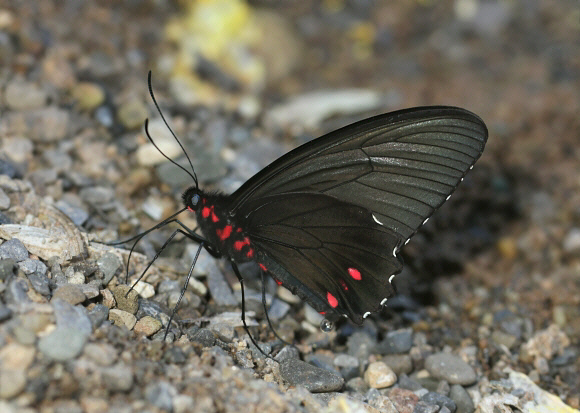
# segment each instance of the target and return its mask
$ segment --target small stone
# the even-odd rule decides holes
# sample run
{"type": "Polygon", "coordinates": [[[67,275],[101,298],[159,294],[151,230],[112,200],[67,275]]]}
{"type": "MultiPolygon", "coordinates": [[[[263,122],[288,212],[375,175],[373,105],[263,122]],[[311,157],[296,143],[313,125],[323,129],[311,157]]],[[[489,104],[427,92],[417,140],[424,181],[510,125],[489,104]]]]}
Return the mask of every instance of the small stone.
{"type": "Polygon", "coordinates": [[[36,351],[34,346],[21,345],[16,343],[10,343],[0,349],[0,364],[2,369],[13,370],[26,370],[30,366],[34,359],[36,351]]]}
{"type": "Polygon", "coordinates": [[[46,103],[47,97],[46,93],[39,87],[35,84],[27,82],[22,79],[17,79],[7,83],[4,95],[4,99],[7,106],[11,109],[19,111],[23,110],[36,109],[43,107],[46,103]]]}
{"type": "Polygon", "coordinates": [[[95,281],[91,281],[91,283],[89,284],[85,284],[79,285],[80,290],[82,291],[89,300],[98,297],[100,294],[99,289],[96,284],[95,286],[95,281]]]}
{"type": "Polygon", "coordinates": [[[365,382],[372,388],[380,389],[392,386],[396,382],[397,378],[396,374],[383,362],[379,361],[377,362],[370,363],[365,372],[364,375],[365,382]]]}
{"type": "Polygon", "coordinates": [[[0,188],[0,210],[5,210],[9,209],[11,203],[10,199],[3,189],[0,188]]]}
{"type": "Polygon", "coordinates": [[[436,405],[433,405],[423,401],[419,401],[415,406],[413,412],[414,413],[437,413],[440,411],[440,407],[436,405]]]}
{"type": "Polygon", "coordinates": [[[38,260],[30,259],[26,259],[16,264],[26,275],[36,273],[40,275],[45,275],[47,272],[47,266],[42,262],[38,260]]]}
{"type": "Polygon", "coordinates": [[[88,315],[92,326],[93,330],[95,330],[101,326],[104,321],[108,319],[109,309],[105,305],[101,304],[96,304],[90,311],[88,315]]]}
{"type": "Polygon", "coordinates": [[[281,349],[275,357],[275,360],[281,363],[292,360],[299,360],[300,358],[300,354],[297,348],[293,346],[289,346],[287,345],[281,349]]]}
{"type": "Polygon", "coordinates": [[[399,413],[412,413],[415,405],[419,402],[419,398],[413,391],[401,388],[396,388],[389,389],[388,395],[389,399],[393,402],[399,413]]]}
{"type": "Polygon", "coordinates": [[[568,233],[565,237],[563,243],[563,250],[569,253],[573,252],[580,251],[580,228],[575,227],[570,229],[568,233]]]}
{"type": "MultiPolygon", "coordinates": [[[[131,100],[131,101],[124,103],[120,105],[118,110],[117,115],[119,121],[125,128],[129,130],[136,129],[142,126],[148,114],[147,108],[141,100],[131,100]]],[[[174,157],[174,155],[167,155],[170,157],[174,157]]],[[[161,148],[164,152],[165,152],[165,148],[161,148]]]]}
{"type": "Polygon", "coordinates": [[[118,364],[106,367],[102,367],[100,371],[103,379],[103,383],[107,389],[116,392],[122,392],[130,390],[133,384],[133,373],[131,367],[119,362],[118,364]]]}
{"type": "MultiPolygon", "coordinates": [[[[7,137],[3,137],[3,147],[4,153],[8,154],[11,160],[18,163],[24,163],[22,162],[32,161],[33,153],[34,149],[34,145],[32,141],[22,136],[19,136],[11,138],[7,137]]],[[[8,171],[2,171],[2,174],[9,175],[15,175],[13,174],[5,173],[8,171]]]]}
{"type": "Polygon", "coordinates": [[[233,326],[223,323],[216,323],[209,326],[210,330],[214,332],[218,337],[221,340],[227,343],[231,343],[235,335],[235,331],[233,326]]]}
{"type": "Polygon", "coordinates": [[[173,399],[173,413],[186,413],[191,412],[191,408],[195,403],[193,397],[183,394],[177,394],[173,399]]]}
{"type": "Polygon", "coordinates": [[[72,359],[78,356],[82,351],[87,339],[87,334],[74,328],[64,327],[58,327],[53,332],[46,336],[41,337],[38,343],[38,349],[46,356],[57,361],[64,361],[72,359]]]}
{"type": "Polygon", "coordinates": [[[405,354],[393,354],[389,355],[383,356],[382,361],[390,367],[397,376],[404,374],[410,374],[413,370],[413,362],[410,356],[405,354]]]}
{"type": "Polygon", "coordinates": [[[470,385],[476,382],[476,374],[472,367],[457,356],[446,353],[439,353],[429,356],[425,361],[425,367],[433,377],[447,381],[451,384],[470,385]]]}
{"type": "Polygon", "coordinates": [[[335,366],[343,368],[347,367],[350,368],[358,368],[360,364],[358,359],[355,357],[345,354],[340,354],[335,357],[333,362],[335,366]]]}
{"type": "Polygon", "coordinates": [[[505,346],[506,348],[511,349],[517,342],[517,337],[513,336],[513,335],[502,332],[502,331],[497,330],[492,333],[491,338],[494,343],[501,346],[505,346]]]}
{"type": "Polygon", "coordinates": [[[432,405],[436,405],[440,408],[446,407],[450,412],[455,412],[457,408],[455,402],[451,399],[441,394],[434,392],[429,392],[420,398],[422,401],[432,405]]]}
{"type": "Polygon", "coordinates": [[[26,374],[25,370],[17,369],[19,370],[4,369],[0,369],[0,399],[9,399],[14,397],[18,395],[25,389],[26,385],[26,374]]]}
{"type": "Polygon", "coordinates": [[[72,305],[76,305],[81,303],[85,301],[86,297],[79,286],[74,284],[66,284],[59,287],[55,290],[53,295],[52,300],[57,299],[61,299],[67,302],[72,305]]]}
{"type": "Polygon", "coordinates": [[[104,275],[103,285],[106,286],[122,267],[122,263],[120,259],[116,255],[112,253],[107,253],[97,260],[97,265],[104,275]]]}
{"type": "Polygon", "coordinates": [[[408,353],[413,343],[412,339],[413,335],[412,329],[401,329],[403,330],[392,331],[388,332],[385,338],[378,346],[379,351],[383,354],[399,354],[408,353]]]}
{"type": "Polygon", "coordinates": [[[229,285],[225,279],[223,274],[217,265],[215,264],[211,266],[208,266],[207,279],[210,293],[216,304],[222,306],[236,306],[238,302],[229,285]]]}
{"type": "Polygon", "coordinates": [[[457,407],[456,413],[472,413],[476,410],[474,404],[469,394],[461,385],[456,384],[451,386],[449,396],[455,403],[457,407]]]}
{"type": "Polygon", "coordinates": [[[201,328],[191,335],[188,333],[190,341],[199,343],[204,347],[212,347],[214,344],[215,346],[216,338],[215,334],[211,331],[205,328],[201,328]]]}
{"type": "Polygon", "coordinates": [[[552,325],[544,330],[537,332],[532,338],[522,345],[522,351],[529,355],[530,357],[537,358],[541,357],[550,360],[557,354],[562,354],[565,348],[570,345],[570,340],[564,332],[556,325],[552,325]]]}
{"type": "Polygon", "coordinates": [[[356,332],[349,336],[347,340],[347,353],[362,360],[367,360],[370,354],[375,351],[376,345],[376,341],[370,336],[364,332],[356,332]]]}
{"type": "Polygon", "coordinates": [[[14,274],[14,270],[16,263],[15,259],[9,258],[0,258],[0,281],[4,281],[4,280],[8,279],[8,277],[14,274]]]}
{"type": "Polygon", "coordinates": [[[118,358],[116,349],[112,345],[104,343],[88,343],[84,349],[84,355],[89,358],[97,364],[101,366],[109,366],[113,364],[118,358]]]}
{"type": "Polygon", "coordinates": [[[78,82],[73,88],[71,93],[73,97],[77,102],[79,109],[89,111],[95,110],[98,106],[102,105],[105,99],[105,93],[103,89],[97,84],[89,82],[78,82]]]}
{"type": "Polygon", "coordinates": [[[133,287],[134,290],[138,293],[140,297],[148,299],[149,298],[153,297],[155,294],[155,290],[153,286],[153,285],[143,281],[138,281],[133,287]]]}
{"type": "Polygon", "coordinates": [[[109,320],[115,325],[119,327],[124,326],[131,330],[133,329],[137,321],[135,316],[128,312],[118,309],[111,309],[109,312],[109,320]]]}
{"type": "Polygon", "coordinates": [[[138,320],[136,324],[135,323],[134,331],[139,334],[142,334],[148,337],[154,334],[162,328],[162,323],[158,320],[150,316],[146,316],[138,320]]]}
{"type": "Polygon", "coordinates": [[[147,386],[144,393],[147,401],[151,404],[163,410],[168,411],[172,411],[173,407],[173,399],[177,394],[177,390],[172,385],[167,382],[163,381],[158,381],[147,386]]]}
{"type": "Polygon", "coordinates": [[[27,276],[27,277],[35,291],[44,296],[50,296],[49,279],[45,275],[35,274],[31,274],[27,276]]]}
{"type": "Polygon", "coordinates": [[[103,297],[103,305],[110,309],[115,307],[116,306],[116,302],[112,292],[108,289],[103,289],[105,290],[100,290],[100,292],[103,297]]]}
{"type": "Polygon", "coordinates": [[[23,243],[17,238],[13,238],[0,245],[0,259],[12,259],[17,263],[28,259],[29,255],[27,250],[23,243]]]}
{"type": "Polygon", "coordinates": [[[139,306],[138,301],[138,293],[130,287],[126,285],[117,285],[111,289],[115,298],[117,305],[118,309],[128,312],[132,314],[136,314],[139,306]]]}
{"type": "Polygon", "coordinates": [[[344,381],[342,377],[336,373],[313,366],[300,360],[291,360],[283,361],[280,365],[280,374],[282,378],[292,386],[302,386],[312,393],[338,391],[343,387],[344,381]]]}
{"type": "MultiPolygon", "coordinates": [[[[76,271],[67,271],[66,275],[67,277],[68,284],[80,286],[86,282],[86,278],[84,274],[82,272],[76,271]]],[[[70,270],[73,267],[69,267],[70,270]]]]}

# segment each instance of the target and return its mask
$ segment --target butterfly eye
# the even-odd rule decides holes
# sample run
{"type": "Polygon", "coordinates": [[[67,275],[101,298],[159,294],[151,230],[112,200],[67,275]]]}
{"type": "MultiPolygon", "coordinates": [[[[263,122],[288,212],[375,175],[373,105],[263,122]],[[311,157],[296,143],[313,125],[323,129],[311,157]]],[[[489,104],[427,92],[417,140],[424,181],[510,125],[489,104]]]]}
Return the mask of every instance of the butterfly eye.
{"type": "Polygon", "coordinates": [[[194,207],[198,205],[200,201],[201,198],[199,194],[194,194],[191,199],[191,203],[194,207]]]}

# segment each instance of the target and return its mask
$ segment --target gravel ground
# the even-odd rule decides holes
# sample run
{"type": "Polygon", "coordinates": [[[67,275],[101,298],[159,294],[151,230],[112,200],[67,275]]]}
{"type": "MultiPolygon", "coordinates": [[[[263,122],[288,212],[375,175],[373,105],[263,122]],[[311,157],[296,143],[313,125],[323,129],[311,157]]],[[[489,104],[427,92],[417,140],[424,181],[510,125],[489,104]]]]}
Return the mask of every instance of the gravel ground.
{"type": "MultiPolygon", "coordinates": [[[[3,0],[0,11],[0,412],[101,412],[105,411],[238,412],[577,412],[580,405],[580,97],[580,9],[576,1],[545,2],[460,0],[435,2],[234,2],[99,2],[3,0]],[[197,246],[182,240],[173,242],[129,295],[126,278],[129,250],[104,244],[133,236],[180,209],[180,194],[192,180],[157,153],[144,136],[143,121],[149,116],[151,134],[166,154],[181,164],[187,162],[153,107],[145,78],[153,70],[153,87],[166,117],[187,149],[203,187],[230,192],[278,156],[319,134],[373,114],[416,105],[447,104],[468,108],[484,118],[491,133],[485,154],[453,197],[403,250],[406,268],[396,280],[399,293],[382,313],[370,316],[361,328],[345,322],[330,334],[319,331],[320,315],[270,280],[266,286],[270,317],[282,338],[295,344],[287,347],[269,330],[261,304],[260,281],[253,266],[244,266],[248,325],[267,358],[251,344],[240,323],[241,294],[232,270],[203,252],[165,342],[164,333],[197,246]]],[[[131,258],[128,275],[134,282],[173,230],[164,228],[142,239],[131,258]]],[[[194,228],[194,218],[183,216],[183,223],[194,228]]]]}

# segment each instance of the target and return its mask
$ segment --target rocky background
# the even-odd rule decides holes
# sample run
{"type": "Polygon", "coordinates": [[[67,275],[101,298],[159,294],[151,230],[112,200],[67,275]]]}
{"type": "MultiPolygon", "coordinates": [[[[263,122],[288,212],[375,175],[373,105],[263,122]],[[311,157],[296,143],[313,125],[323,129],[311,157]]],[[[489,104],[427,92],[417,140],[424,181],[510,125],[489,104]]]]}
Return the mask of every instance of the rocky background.
{"type": "MultiPolygon", "coordinates": [[[[577,1],[486,1],[474,0],[399,2],[330,0],[324,1],[103,1],[97,2],[6,0],[0,1],[0,390],[0,412],[101,412],[106,411],[243,412],[577,412],[580,405],[580,84],[580,9],[577,1]],[[399,295],[360,328],[344,322],[332,333],[319,332],[319,315],[271,281],[267,285],[270,316],[281,337],[296,344],[291,348],[276,340],[265,321],[255,267],[244,266],[249,325],[267,358],[251,345],[240,324],[240,292],[231,268],[203,253],[165,343],[164,331],[197,247],[177,237],[131,294],[126,286],[128,250],[102,243],[132,237],[180,209],[180,193],[193,183],[186,174],[160,156],[144,135],[143,120],[149,117],[151,134],[164,153],[185,166],[186,160],[157,113],[147,92],[147,71],[153,71],[153,89],[167,119],[189,154],[203,187],[230,192],[282,153],[327,131],[377,113],[418,105],[447,104],[471,109],[486,121],[491,135],[484,154],[460,188],[403,251],[407,267],[396,280],[399,295]]],[[[133,252],[128,272],[133,282],[173,231],[167,227],[144,238],[133,252]]],[[[184,216],[183,222],[194,228],[194,219],[184,216]]]]}

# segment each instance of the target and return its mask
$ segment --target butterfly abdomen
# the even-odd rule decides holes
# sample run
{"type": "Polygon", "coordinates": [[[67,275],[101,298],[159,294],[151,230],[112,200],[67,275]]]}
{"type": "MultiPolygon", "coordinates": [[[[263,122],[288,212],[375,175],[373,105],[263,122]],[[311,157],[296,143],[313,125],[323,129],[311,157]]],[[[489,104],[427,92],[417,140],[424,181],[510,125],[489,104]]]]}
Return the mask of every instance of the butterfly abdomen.
{"type": "Polygon", "coordinates": [[[201,194],[201,206],[195,211],[198,224],[203,234],[211,246],[223,256],[233,259],[236,263],[246,262],[254,260],[256,256],[256,251],[242,225],[232,218],[227,211],[227,196],[219,194],[201,194]]]}

